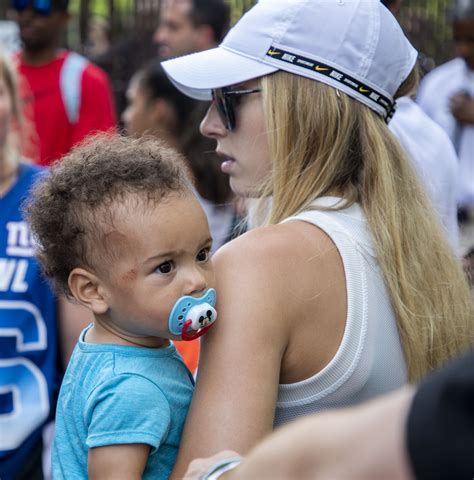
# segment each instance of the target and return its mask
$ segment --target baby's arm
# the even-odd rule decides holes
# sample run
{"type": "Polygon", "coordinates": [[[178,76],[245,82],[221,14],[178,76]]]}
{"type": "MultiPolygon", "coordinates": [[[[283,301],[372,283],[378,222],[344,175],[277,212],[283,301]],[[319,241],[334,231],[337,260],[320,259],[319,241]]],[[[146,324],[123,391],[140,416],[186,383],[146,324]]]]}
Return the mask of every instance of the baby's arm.
{"type": "Polygon", "coordinates": [[[85,416],[88,427],[88,436],[86,442],[88,449],[88,476],[93,479],[135,479],[141,478],[149,460],[149,455],[165,443],[171,424],[171,413],[168,400],[155,383],[141,375],[124,373],[113,377],[96,388],[89,398],[85,416]]]}
{"type": "Polygon", "coordinates": [[[126,445],[112,445],[94,448],[89,449],[88,460],[88,477],[92,480],[96,479],[105,480],[117,480],[126,479],[128,480],[141,479],[147,462],[150,449],[150,446],[145,444],[128,444],[126,445]]]}

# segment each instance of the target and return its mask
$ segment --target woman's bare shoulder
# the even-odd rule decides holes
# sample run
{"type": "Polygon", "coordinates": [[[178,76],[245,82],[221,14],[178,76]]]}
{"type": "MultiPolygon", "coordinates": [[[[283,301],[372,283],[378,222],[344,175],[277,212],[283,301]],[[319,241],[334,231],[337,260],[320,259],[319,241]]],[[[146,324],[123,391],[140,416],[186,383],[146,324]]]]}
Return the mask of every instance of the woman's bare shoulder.
{"type": "Polygon", "coordinates": [[[299,220],[285,223],[263,227],[255,228],[226,244],[217,251],[213,258],[217,271],[221,270],[236,267],[241,271],[249,269],[254,270],[257,265],[264,272],[277,270],[299,261],[305,261],[332,247],[333,243],[323,231],[311,224],[299,220]]]}

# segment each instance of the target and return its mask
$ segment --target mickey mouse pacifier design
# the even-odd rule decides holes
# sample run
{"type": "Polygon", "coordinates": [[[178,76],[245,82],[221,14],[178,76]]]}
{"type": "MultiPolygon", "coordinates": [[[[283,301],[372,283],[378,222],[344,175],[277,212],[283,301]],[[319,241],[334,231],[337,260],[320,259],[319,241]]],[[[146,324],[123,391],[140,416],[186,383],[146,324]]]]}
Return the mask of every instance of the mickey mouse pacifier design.
{"type": "Polygon", "coordinates": [[[169,331],[174,335],[181,336],[183,340],[189,341],[198,338],[207,332],[217,318],[217,313],[214,307],[216,302],[216,290],[210,287],[201,297],[197,298],[190,296],[184,296],[177,300],[169,316],[169,331]]]}

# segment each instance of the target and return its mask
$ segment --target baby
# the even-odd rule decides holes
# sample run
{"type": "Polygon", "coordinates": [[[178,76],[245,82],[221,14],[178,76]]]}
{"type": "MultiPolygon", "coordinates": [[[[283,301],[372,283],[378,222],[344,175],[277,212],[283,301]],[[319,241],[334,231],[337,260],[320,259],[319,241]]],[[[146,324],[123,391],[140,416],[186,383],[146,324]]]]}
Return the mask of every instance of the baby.
{"type": "Polygon", "coordinates": [[[64,377],[57,406],[55,439],[53,445],[53,478],[142,478],[167,479],[176,458],[183,426],[194,387],[193,379],[170,339],[195,339],[210,328],[216,317],[215,305],[214,275],[209,253],[212,242],[206,217],[195,195],[181,157],[155,140],[134,140],[118,136],[102,135],[85,142],[53,166],[36,185],[25,208],[37,245],[37,254],[45,273],[59,290],[91,310],[95,321],[82,332],[64,377]]]}

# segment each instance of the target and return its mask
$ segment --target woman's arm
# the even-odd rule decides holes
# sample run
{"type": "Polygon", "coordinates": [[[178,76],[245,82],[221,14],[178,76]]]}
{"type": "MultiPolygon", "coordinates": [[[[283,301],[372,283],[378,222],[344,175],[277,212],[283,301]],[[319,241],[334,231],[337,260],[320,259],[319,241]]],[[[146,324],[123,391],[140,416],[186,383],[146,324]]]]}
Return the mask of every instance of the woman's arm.
{"type": "MultiPolygon", "coordinates": [[[[364,479],[412,479],[405,444],[405,428],[407,413],[413,397],[413,387],[404,388],[356,407],[328,411],[304,417],[281,428],[263,441],[244,458],[239,466],[222,475],[222,480],[272,479],[364,479]]],[[[220,461],[235,457],[235,452],[223,452],[211,458],[193,461],[186,475],[185,480],[197,480],[207,473],[220,461]]]]}
{"type": "Polygon", "coordinates": [[[190,461],[195,458],[209,456],[224,449],[232,449],[244,454],[272,429],[281,362],[288,340],[288,323],[286,319],[291,316],[287,310],[283,290],[288,278],[282,271],[281,251],[285,246],[285,238],[281,234],[273,235],[272,228],[253,231],[224,246],[214,257],[217,279],[217,303],[218,319],[215,325],[203,339],[196,389],[182,438],[179,456],[171,478],[182,478],[190,461]]]}

